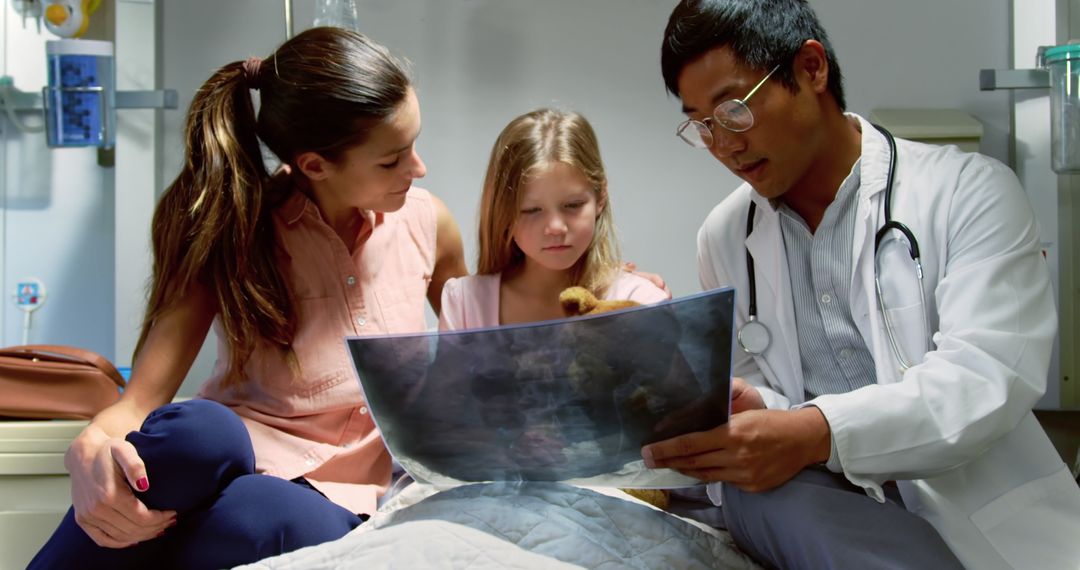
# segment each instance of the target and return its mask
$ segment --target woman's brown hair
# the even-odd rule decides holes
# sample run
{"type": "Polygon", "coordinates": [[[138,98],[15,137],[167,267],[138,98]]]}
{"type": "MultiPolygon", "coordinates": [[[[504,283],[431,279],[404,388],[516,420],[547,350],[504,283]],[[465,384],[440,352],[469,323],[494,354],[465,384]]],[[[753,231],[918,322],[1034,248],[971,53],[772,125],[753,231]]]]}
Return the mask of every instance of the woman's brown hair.
{"type": "Polygon", "coordinates": [[[573,269],[572,282],[600,295],[610,282],[618,265],[619,255],[615,236],[612,210],[607,190],[607,181],[595,132],[586,119],[578,113],[546,108],[541,108],[515,118],[501,132],[493,147],[484,183],[480,207],[478,273],[483,274],[503,273],[518,267],[524,262],[524,254],[512,239],[513,228],[518,216],[525,186],[531,177],[557,163],[567,164],[581,173],[591,186],[602,209],[597,219],[593,241],[573,269]]]}
{"type": "Polygon", "coordinates": [[[188,113],[185,130],[186,154],[182,171],[162,195],[152,221],[153,271],[148,304],[135,354],[141,349],[155,320],[174,308],[196,282],[211,293],[229,350],[229,366],[224,382],[233,384],[241,379],[241,370],[259,341],[281,349],[295,367],[291,346],[295,333],[295,310],[285,281],[278,268],[272,212],[292,191],[290,186],[270,177],[263,159],[260,141],[286,165],[311,150],[334,162],[347,148],[363,143],[370,130],[392,115],[411,89],[407,73],[386,49],[358,33],[330,27],[309,29],[287,41],[265,60],[235,61],[217,70],[196,93],[188,113]],[[260,106],[257,117],[250,90],[259,90],[260,106]]]}

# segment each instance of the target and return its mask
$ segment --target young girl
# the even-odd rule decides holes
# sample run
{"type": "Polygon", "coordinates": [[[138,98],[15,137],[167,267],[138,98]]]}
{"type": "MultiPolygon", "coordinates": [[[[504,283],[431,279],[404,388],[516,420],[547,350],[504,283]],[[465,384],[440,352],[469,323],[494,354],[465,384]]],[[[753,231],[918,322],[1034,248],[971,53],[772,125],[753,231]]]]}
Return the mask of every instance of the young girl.
{"type": "Polygon", "coordinates": [[[504,129],[493,146],[481,199],[478,274],[447,281],[443,291],[440,330],[453,330],[555,319],[563,316],[558,298],[561,291],[570,286],[581,285],[603,299],[627,299],[649,304],[669,298],[669,294],[644,277],[621,270],[607,185],[596,136],[591,126],[580,114],[541,108],[513,119],[504,129]]]}
{"type": "Polygon", "coordinates": [[[390,482],[391,460],[369,415],[341,340],[345,335],[424,330],[423,304],[426,298],[437,312],[444,281],[465,273],[460,236],[445,204],[411,183],[426,171],[413,146],[420,130],[419,107],[406,73],[384,48],[358,34],[335,28],[314,28],[292,38],[267,59],[231,63],[216,71],[194,97],[187,119],[186,166],[158,203],[153,222],[154,274],[132,379],[119,402],[97,415],[66,453],[74,506],[30,568],[229,567],[336,538],[358,525],[390,482]],[[170,404],[212,324],[219,340],[217,366],[196,400],[170,404]],[[289,168],[271,178],[262,160],[261,141],[289,168]],[[260,90],[260,113],[253,112],[251,89],[260,90]]]}

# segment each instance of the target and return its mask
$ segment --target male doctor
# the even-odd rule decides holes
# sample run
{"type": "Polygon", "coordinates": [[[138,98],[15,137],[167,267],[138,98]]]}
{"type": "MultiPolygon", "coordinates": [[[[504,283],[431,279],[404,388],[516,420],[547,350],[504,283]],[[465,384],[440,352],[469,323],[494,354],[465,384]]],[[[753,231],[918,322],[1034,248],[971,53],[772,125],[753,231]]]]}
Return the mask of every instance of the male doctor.
{"type": "Polygon", "coordinates": [[[699,274],[704,288],[734,286],[738,294],[739,354],[734,358],[732,416],[725,426],[645,446],[642,455],[649,466],[672,468],[710,482],[709,494],[740,547],[769,567],[802,568],[1080,568],[1080,490],[1030,410],[1046,388],[1049,357],[1057,325],[1052,291],[1032,211],[1013,172],[992,158],[896,139],[856,115],[846,113],[840,71],[826,34],[804,0],[681,0],[669,19],[662,47],[662,72],[668,90],[680,98],[688,120],[679,126],[679,136],[692,146],[706,150],[746,182],[714,209],[699,232],[699,274]],[[916,242],[922,278],[912,257],[916,242]]]}

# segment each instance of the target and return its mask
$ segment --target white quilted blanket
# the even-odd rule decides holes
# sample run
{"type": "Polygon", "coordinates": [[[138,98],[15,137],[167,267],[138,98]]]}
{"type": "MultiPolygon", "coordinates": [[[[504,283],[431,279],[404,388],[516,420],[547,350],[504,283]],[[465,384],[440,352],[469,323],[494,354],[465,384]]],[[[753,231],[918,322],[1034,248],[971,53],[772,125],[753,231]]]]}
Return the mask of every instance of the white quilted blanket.
{"type": "Polygon", "coordinates": [[[587,489],[559,483],[492,483],[463,486],[439,492],[423,485],[411,485],[367,522],[339,540],[243,566],[248,570],[289,569],[390,568],[600,568],[685,568],[759,569],[749,558],[736,549],[727,534],[663,512],[612,489],[587,489]]]}

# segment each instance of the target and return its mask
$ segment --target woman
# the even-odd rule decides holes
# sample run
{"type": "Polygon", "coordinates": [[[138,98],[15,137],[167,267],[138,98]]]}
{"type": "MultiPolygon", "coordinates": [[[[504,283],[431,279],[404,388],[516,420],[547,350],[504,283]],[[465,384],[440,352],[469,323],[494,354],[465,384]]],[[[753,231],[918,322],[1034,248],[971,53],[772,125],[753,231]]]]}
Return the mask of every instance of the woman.
{"type": "Polygon", "coordinates": [[[233,566],[339,537],[361,523],[390,483],[391,460],[366,408],[341,338],[347,336],[424,330],[424,299],[438,312],[444,281],[465,274],[460,234],[444,203],[411,183],[427,172],[414,146],[421,127],[416,95],[404,70],[385,49],[362,35],[335,28],[313,28],[291,39],[266,59],[231,63],[218,70],[196,94],[187,117],[185,167],[158,203],[153,222],[154,269],[150,297],[131,381],[119,402],[99,414],[72,444],[64,459],[72,478],[73,507],[30,568],[175,565],[187,568],[233,566]],[[217,365],[195,401],[170,404],[213,323],[219,340],[217,365]],[[260,141],[287,167],[268,175],[260,141]],[[251,89],[260,91],[260,112],[254,113],[251,89]]]}

